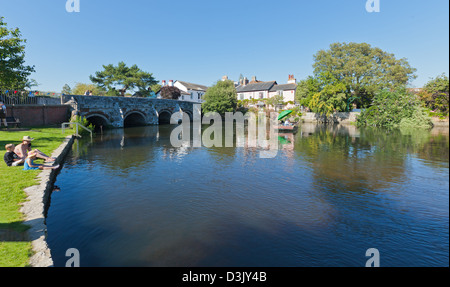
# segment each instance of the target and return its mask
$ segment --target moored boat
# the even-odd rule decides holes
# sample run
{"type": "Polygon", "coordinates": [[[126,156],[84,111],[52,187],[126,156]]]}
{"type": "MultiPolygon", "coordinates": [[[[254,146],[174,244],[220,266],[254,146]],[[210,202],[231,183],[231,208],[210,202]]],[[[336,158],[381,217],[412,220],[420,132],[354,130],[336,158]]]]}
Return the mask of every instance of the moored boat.
{"type": "Polygon", "coordinates": [[[274,126],[274,129],[278,131],[278,132],[289,133],[294,133],[298,131],[298,127],[297,125],[293,125],[287,126],[280,125],[278,126],[274,126]]]}

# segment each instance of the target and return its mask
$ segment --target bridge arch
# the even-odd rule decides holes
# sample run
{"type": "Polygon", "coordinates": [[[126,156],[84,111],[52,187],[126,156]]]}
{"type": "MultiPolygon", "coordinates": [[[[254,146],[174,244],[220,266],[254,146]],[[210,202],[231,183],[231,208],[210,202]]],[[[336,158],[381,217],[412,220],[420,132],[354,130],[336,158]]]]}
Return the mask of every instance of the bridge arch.
{"type": "Polygon", "coordinates": [[[146,116],[143,112],[137,111],[131,111],[124,116],[124,127],[143,126],[147,124],[146,116]]]}
{"type": "Polygon", "coordinates": [[[158,112],[158,121],[160,125],[170,124],[170,120],[172,115],[172,112],[169,110],[168,110],[165,109],[158,112]]]}
{"type": "Polygon", "coordinates": [[[109,119],[105,116],[101,114],[94,113],[92,114],[86,115],[85,117],[89,123],[93,124],[94,125],[96,129],[100,129],[100,125],[101,126],[104,128],[105,128],[111,125],[111,123],[109,119]]]}
{"type": "Polygon", "coordinates": [[[193,115],[191,111],[187,110],[184,111],[189,117],[191,123],[193,120],[193,115]]]}

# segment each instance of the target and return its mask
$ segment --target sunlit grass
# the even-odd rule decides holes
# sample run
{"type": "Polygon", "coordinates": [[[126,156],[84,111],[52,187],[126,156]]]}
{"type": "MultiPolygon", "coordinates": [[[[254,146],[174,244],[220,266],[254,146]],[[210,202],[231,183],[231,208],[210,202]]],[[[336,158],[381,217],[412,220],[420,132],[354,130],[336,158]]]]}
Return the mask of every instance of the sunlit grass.
{"type": "MultiPolygon", "coordinates": [[[[41,171],[23,171],[23,167],[9,167],[2,161],[0,164],[0,267],[9,266],[9,267],[18,266],[27,266],[31,252],[31,243],[23,240],[24,236],[18,236],[17,240],[10,234],[21,234],[29,228],[24,221],[24,217],[20,210],[21,205],[26,199],[25,188],[38,184],[37,176],[41,171]]],[[[53,151],[60,146],[65,136],[70,135],[70,130],[65,134],[58,128],[34,128],[28,131],[0,131],[0,149],[3,149],[2,155],[6,152],[4,145],[11,143],[16,145],[21,143],[22,136],[29,136],[35,139],[33,142],[33,149],[38,149],[50,156],[53,151]]]]}

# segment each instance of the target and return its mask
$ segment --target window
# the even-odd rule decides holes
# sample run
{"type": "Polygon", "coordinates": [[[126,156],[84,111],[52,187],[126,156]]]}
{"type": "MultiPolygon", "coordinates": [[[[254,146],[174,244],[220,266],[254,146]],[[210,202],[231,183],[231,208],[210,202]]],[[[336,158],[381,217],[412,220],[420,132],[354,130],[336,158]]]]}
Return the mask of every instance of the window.
{"type": "Polygon", "coordinates": [[[259,99],[264,99],[264,94],[265,93],[261,92],[259,94],[259,99]]]}

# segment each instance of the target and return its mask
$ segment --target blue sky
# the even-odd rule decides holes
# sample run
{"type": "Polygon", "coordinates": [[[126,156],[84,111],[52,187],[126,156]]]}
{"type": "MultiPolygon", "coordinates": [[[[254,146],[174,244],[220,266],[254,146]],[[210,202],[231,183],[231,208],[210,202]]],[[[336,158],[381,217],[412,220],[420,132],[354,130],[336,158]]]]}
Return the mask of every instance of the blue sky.
{"type": "Polygon", "coordinates": [[[298,81],[312,74],[313,55],[319,50],[326,49],[334,42],[365,42],[394,54],[399,58],[407,58],[411,65],[417,69],[418,78],[413,82],[413,86],[420,87],[431,78],[443,73],[449,74],[449,0],[420,1],[414,0],[380,0],[381,12],[369,13],[365,10],[366,0],[280,0],[276,1],[254,0],[230,0],[226,1],[210,0],[173,1],[145,0],[120,1],[116,0],[80,0],[80,13],[68,13],[65,8],[67,0],[0,0],[0,16],[4,16],[9,28],[18,27],[27,41],[26,60],[28,65],[35,65],[36,71],[32,76],[40,85],[37,89],[59,92],[66,83],[73,87],[76,82],[90,83],[89,76],[102,69],[102,65],[113,64],[123,61],[129,65],[137,64],[141,69],[152,73],[157,80],[181,80],[210,86],[224,75],[228,75],[232,80],[238,80],[240,73],[249,78],[254,76],[263,81],[276,80],[279,84],[286,83],[289,74],[294,74],[298,81]]]}

